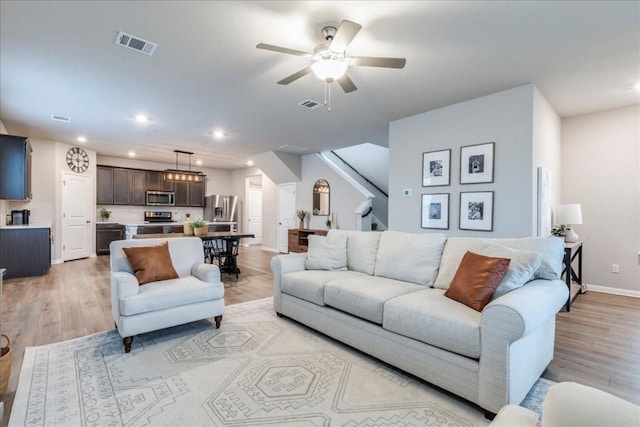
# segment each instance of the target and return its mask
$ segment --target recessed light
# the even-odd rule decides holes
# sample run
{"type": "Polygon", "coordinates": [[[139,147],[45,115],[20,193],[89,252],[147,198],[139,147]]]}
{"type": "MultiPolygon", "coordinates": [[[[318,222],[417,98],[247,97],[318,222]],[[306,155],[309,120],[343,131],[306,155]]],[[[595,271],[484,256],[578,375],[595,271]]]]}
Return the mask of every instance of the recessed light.
{"type": "Polygon", "coordinates": [[[224,137],[225,135],[224,131],[220,130],[214,130],[213,134],[214,138],[219,139],[225,138],[224,137]]]}
{"type": "Polygon", "coordinates": [[[147,116],[142,114],[139,114],[135,116],[135,120],[139,123],[145,123],[149,120],[147,116]]]}
{"type": "Polygon", "coordinates": [[[203,164],[202,160],[197,160],[196,163],[198,165],[202,165],[203,164]]]}
{"type": "Polygon", "coordinates": [[[136,155],[137,154],[133,151],[129,151],[128,154],[130,157],[135,157],[136,155]]]}
{"type": "Polygon", "coordinates": [[[254,165],[254,162],[252,160],[248,160],[247,163],[247,165],[252,166],[254,165]]]}
{"type": "Polygon", "coordinates": [[[77,139],[77,141],[83,143],[87,141],[86,137],[82,136],[78,136],[77,139]]]}

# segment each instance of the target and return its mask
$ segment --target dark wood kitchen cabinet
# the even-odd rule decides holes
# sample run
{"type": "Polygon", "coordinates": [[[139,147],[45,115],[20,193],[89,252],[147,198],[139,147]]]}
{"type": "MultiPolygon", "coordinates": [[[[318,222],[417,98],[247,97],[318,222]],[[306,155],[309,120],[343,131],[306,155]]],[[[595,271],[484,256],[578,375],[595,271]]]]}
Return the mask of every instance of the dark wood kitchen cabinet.
{"type": "Polygon", "coordinates": [[[0,229],[0,265],[6,269],[5,279],[36,276],[45,274],[49,269],[51,265],[51,255],[50,228],[15,227],[17,228],[6,228],[0,229]]]}
{"type": "Polygon", "coordinates": [[[113,178],[113,168],[109,167],[101,166],[97,166],[97,197],[96,201],[98,205],[114,205],[113,194],[114,185],[113,178]]]}
{"type": "Polygon", "coordinates": [[[12,200],[31,201],[31,160],[32,150],[28,138],[1,134],[0,137],[0,199],[5,200],[12,200]]]}
{"type": "Polygon", "coordinates": [[[158,191],[174,191],[174,182],[164,181],[164,173],[161,171],[146,171],[147,179],[147,190],[158,191]]]}
{"type": "Polygon", "coordinates": [[[135,205],[142,206],[146,205],[146,191],[173,191],[175,195],[175,207],[204,207],[205,183],[168,182],[164,180],[164,175],[162,171],[157,171],[123,168],[97,165],[97,205],[135,205]]]}
{"type": "Polygon", "coordinates": [[[130,169],[120,168],[113,168],[113,205],[131,205],[132,203],[131,191],[132,183],[132,175],[130,169]]]}
{"type": "Polygon", "coordinates": [[[204,207],[204,183],[189,183],[175,182],[175,206],[182,207],[204,207]]]}
{"type": "Polygon", "coordinates": [[[96,225],[96,255],[106,255],[110,254],[110,250],[109,246],[112,241],[121,240],[125,240],[125,226],[117,223],[101,223],[96,225]]]}
{"type": "Polygon", "coordinates": [[[131,199],[132,205],[143,206],[146,204],[146,171],[142,170],[131,170],[132,177],[131,182],[131,199]]]}

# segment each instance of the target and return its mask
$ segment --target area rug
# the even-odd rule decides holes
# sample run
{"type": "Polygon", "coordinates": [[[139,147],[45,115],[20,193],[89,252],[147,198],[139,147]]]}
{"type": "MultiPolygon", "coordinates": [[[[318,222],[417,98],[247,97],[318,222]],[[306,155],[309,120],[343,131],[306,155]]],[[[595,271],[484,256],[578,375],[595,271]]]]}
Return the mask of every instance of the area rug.
{"type": "MultiPolygon", "coordinates": [[[[275,316],[271,298],[227,307],[221,329],[215,330],[209,321],[196,322],[135,337],[131,354],[123,354],[122,339],[115,330],[59,343],[26,349],[9,426],[358,426],[486,426],[488,422],[480,409],[473,405],[292,321],[275,316]]],[[[528,397],[532,406],[539,405],[550,383],[542,381],[537,384],[528,397]]]]}

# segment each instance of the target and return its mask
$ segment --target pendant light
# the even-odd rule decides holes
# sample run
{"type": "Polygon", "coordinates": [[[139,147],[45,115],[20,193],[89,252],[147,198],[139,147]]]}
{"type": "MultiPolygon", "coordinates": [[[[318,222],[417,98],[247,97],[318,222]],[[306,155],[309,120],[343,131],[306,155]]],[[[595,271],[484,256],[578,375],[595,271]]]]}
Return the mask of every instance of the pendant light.
{"type": "Polygon", "coordinates": [[[205,175],[201,172],[197,171],[191,171],[191,157],[194,153],[180,150],[173,150],[176,154],[176,169],[167,169],[163,171],[165,181],[174,182],[192,182],[197,183],[204,182],[205,175]],[[185,154],[189,155],[189,170],[182,170],[178,169],[178,154],[185,154]]]}

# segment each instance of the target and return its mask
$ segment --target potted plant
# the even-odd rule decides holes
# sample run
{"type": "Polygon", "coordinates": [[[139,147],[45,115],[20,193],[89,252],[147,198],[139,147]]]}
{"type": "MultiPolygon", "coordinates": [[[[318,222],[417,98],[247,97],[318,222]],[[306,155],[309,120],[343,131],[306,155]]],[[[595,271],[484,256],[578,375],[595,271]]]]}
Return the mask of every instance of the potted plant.
{"type": "Polygon", "coordinates": [[[194,234],[192,225],[192,221],[190,220],[191,214],[189,213],[185,213],[185,219],[183,223],[183,233],[186,235],[192,235],[194,234]]]}
{"type": "Polygon", "coordinates": [[[327,219],[325,223],[325,224],[328,229],[332,229],[331,228],[332,221],[329,219],[327,219]]]}
{"type": "Polygon", "coordinates": [[[100,215],[101,221],[105,222],[109,220],[111,213],[111,211],[109,211],[105,208],[102,208],[100,211],[100,215]]]}
{"type": "Polygon", "coordinates": [[[206,235],[208,232],[208,224],[206,224],[203,220],[199,219],[197,219],[191,223],[193,230],[194,235],[199,236],[206,235]]]}
{"type": "Polygon", "coordinates": [[[304,224],[304,220],[307,215],[308,215],[308,211],[307,211],[303,209],[298,209],[296,212],[296,214],[300,221],[300,229],[304,229],[305,228],[304,224]]]}

